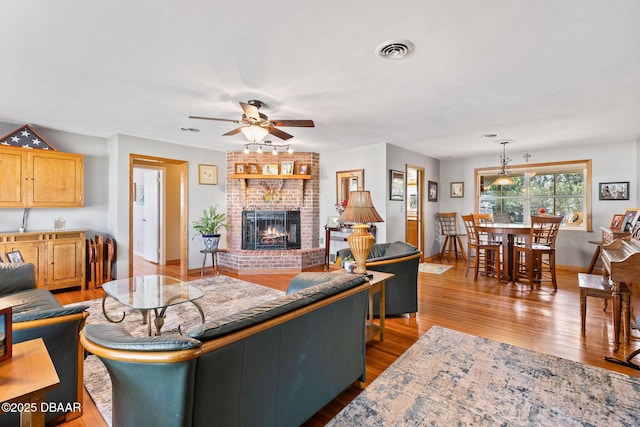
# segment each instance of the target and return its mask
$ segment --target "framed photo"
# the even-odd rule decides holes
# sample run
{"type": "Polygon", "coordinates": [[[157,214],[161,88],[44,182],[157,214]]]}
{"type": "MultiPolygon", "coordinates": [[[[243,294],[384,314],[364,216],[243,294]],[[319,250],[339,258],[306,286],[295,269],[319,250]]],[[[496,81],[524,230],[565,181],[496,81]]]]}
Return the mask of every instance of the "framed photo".
{"type": "Polygon", "coordinates": [[[631,228],[639,212],[640,212],[640,208],[630,208],[625,211],[624,215],[620,229],[622,231],[629,231],[631,228]]]}
{"type": "Polygon", "coordinates": [[[451,198],[463,198],[464,196],[464,182],[451,182],[450,187],[451,198]]]}
{"type": "Polygon", "coordinates": [[[262,172],[263,175],[278,175],[278,165],[274,163],[270,164],[267,164],[263,165],[262,172]]]}
{"type": "Polygon", "coordinates": [[[294,162],[292,161],[284,161],[282,162],[281,163],[281,172],[279,172],[283,175],[293,175],[294,169],[294,162]]]}
{"type": "Polygon", "coordinates": [[[217,185],[217,166],[213,165],[199,164],[198,167],[198,180],[199,184],[210,185],[217,185]]]}
{"type": "Polygon", "coordinates": [[[609,228],[614,230],[618,230],[621,229],[622,223],[624,218],[624,214],[614,214],[609,228]]]}
{"type": "Polygon", "coordinates": [[[331,216],[327,218],[327,227],[331,228],[335,228],[339,226],[339,217],[335,216],[331,216]]]}
{"type": "Polygon", "coordinates": [[[438,183],[434,181],[428,181],[428,201],[433,202],[437,202],[438,198],[438,183]]]}
{"type": "Polygon", "coordinates": [[[8,261],[8,262],[13,263],[24,263],[24,260],[19,250],[15,250],[15,251],[8,252],[5,254],[8,261]]]}
{"type": "Polygon", "coordinates": [[[245,164],[241,163],[236,163],[235,166],[235,174],[243,174],[247,173],[245,164]]]}
{"type": "Polygon", "coordinates": [[[310,169],[308,164],[299,164],[297,174],[300,175],[306,175],[310,174],[310,169]]]}
{"type": "Polygon", "coordinates": [[[0,309],[0,362],[11,358],[12,354],[12,311],[11,307],[6,307],[8,308],[0,309]]]}
{"type": "Polygon", "coordinates": [[[259,174],[259,172],[258,165],[254,163],[249,163],[247,166],[247,172],[250,174],[259,174]]]}
{"type": "Polygon", "coordinates": [[[4,261],[1,255],[0,256],[0,263],[4,263],[4,261]]]}
{"type": "Polygon", "coordinates": [[[390,200],[404,201],[405,188],[404,186],[405,176],[404,172],[400,171],[393,170],[389,170],[389,181],[390,195],[389,193],[390,200]]]}
{"type": "Polygon", "coordinates": [[[607,182],[605,183],[599,183],[599,200],[629,200],[629,182],[607,182]]]}

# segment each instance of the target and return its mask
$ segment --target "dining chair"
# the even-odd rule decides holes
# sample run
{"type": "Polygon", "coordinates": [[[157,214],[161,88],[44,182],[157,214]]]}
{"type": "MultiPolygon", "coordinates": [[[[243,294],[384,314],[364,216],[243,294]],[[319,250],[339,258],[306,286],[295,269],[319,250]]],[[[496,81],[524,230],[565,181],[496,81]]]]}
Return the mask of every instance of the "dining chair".
{"type": "MultiPolygon", "coordinates": [[[[492,213],[472,213],[473,221],[476,227],[482,225],[495,225],[494,214],[492,213]]],[[[501,240],[501,235],[484,233],[480,232],[479,231],[480,237],[484,237],[481,235],[485,234],[488,242],[500,243],[502,239],[501,240]]]]}
{"type": "Polygon", "coordinates": [[[466,229],[468,242],[467,255],[467,263],[465,273],[467,277],[472,261],[475,269],[474,277],[474,281],[477,281],[479,272],[481,268],[487,276],[492,276],[499,279],[501,276],[501,271],[500,252],[501,244],[490,241],[488,233],[478,233],[475,220],[475,214],[461,215],[466,229]]]}
{"type": "Polygon", "coordinates": [[[555,249],[556,239],[563,216],[556,216],[547,215],[543,216],[531,216],[531,228],[528,238],[521,242],[515,242],[513,249],[513,271],[512,278],[513,282],[518,282],[523,279],[528,281],[532,290],[535,284],[540,284],[543,282],[550,282],[555,290],[557,290],[557,284],[555,266],[555,249]]]}
{"type": "Polygon", "coordinates": [[[457,212],[445,213],[437,213],[437,214],[441,229],[441,233],[445,238],[440,254],[440,259],[444,258],[445,251],[447,254],[447,260],[453,254],[457,261],[459,253],[463,259],[466,259],[463,244],[461,238],[464,234],[458,232],[457,225],[457,212]]]}

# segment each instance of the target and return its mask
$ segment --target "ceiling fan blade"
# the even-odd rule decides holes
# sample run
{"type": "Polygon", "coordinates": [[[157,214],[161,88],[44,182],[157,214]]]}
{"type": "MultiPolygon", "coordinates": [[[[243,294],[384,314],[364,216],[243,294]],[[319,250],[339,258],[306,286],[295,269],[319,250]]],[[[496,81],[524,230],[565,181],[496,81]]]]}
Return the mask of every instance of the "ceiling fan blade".
{"type": "Polygon", "coordinates": [[[261,118],[257,107],[253,105],[247,103],[239,102],[243,110],[245,115],[248,119],[253,120],[256,122],[260,122],[261,118]]]}
{"type": "Polygon", "coordinates": [[[241,130],[244,126],[237,128],[226,133],[221,136],[229,136],[237,134],[241,132],[241,130]]]}
{"type": "Polygon", "coordinates": [[[272,126],[268,126],[267,128],[269,132],[269,134],[273,135],[281,139],[286,140],[291,138],[294,136],[272,126]]]}
{"type": "Polygon", "coordinates": [[[315,127],[313,120],[271,120],[272,126],[293,127],[315,127]]]}
{"type": "Polygon", "coordinates": [[[228,119],[216,118],[197,116],[189,116],[190,119],[200,119],[204,120],[221,121],[236,123],[241,123],[241,121],[233,119],[228,119]]]}

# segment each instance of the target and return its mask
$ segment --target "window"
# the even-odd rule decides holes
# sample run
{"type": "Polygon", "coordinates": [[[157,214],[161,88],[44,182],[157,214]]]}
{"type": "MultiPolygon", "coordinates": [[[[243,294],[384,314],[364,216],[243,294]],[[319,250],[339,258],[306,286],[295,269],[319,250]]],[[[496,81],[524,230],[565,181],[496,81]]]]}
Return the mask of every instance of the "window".
{"type": "Polygon", "coordinates": [[[497,222],[528,223],[530,216],[542,213],[564,216],[563,228],[591,231],[590,199],[591,189],[591,160],[581,160],[568,162],[550,163],[510,166],[509,173],[515,184],[501,186],[492,184],[498,176],[498,168],[483,168],[475,170],[478,193],[475,197],[478,202],[477,211],[483,213],[493,213],[497,222]]]}

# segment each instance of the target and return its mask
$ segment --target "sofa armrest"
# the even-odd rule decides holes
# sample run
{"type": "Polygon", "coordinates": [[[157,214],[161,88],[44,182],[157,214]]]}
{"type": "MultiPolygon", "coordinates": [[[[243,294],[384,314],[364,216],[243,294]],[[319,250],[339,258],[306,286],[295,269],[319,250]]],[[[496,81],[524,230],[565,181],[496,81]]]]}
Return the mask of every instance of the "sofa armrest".
{"type": "Polygon", "coordinates": [[[85,312],[89,306],[79,305],[77,306],[56,308],[43,310],[36,310],[17,313],[12,316],[12,322],[17,323],[60,317],[85,312]]]}
{"type": "Polygon", "coordinates": [[[0,263],[0,296],[35,288],[36,287],[35,272],[34,265],[30,263],[0,263]]]}
{"type": "Polygon", "coordinates": [[[135,351],[153,352],[160,351],[177,351],[201,347],[200,341],[189,337],[174,334],[145,337],[135,337],[131,335],[123,329],[114,325],[97,325],[87,325],[84,329],[84,336],[89,340],[97,344],[107,348],[116,350],[135,351]]]}

